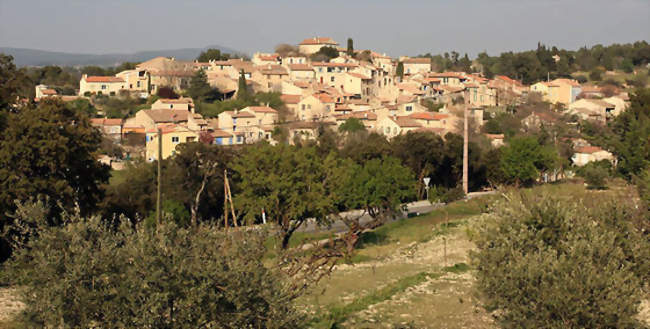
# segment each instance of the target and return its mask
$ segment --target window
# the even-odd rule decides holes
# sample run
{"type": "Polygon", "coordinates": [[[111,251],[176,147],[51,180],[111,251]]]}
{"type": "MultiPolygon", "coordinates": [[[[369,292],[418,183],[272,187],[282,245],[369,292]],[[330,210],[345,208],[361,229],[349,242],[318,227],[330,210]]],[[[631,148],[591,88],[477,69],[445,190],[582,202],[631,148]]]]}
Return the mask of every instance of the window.
{"type": "Polygon", "coordinates": [[[326,112],[329,112],[331,107],[329,106],[331,105],[326,105],[326,112]]]}
{"type": "Polygon", "coordinates": [[[179,137],[175,136],[172,136],[171,140],[173,144],[174,143],[179,143],[179,137]]]}
{"type": "Polygon", "coordinates": [[[219,137],[215,138],[215,144],[220,145],[224,144],[223,143],[223,138],[219,137]]]}
{"type": "Polygon", "coordinates": [[[170,104],[170,109],[173,109],[173,104],[170,104]]]}
{"type": "Polygon", "coordinates": [[[335,80],[334,76],[332,76],[330,80],[332,81],[330,82],[334,82],[335,80]]]}
{"type": "Polygon", "coordinates": [[[146,137],[146,142],[148,142],[152,141],[152,136],[148,135],[146,137]]]}
{"type": "Polygon", "coordinates": [[[311,104],[308,104],[307,108],[310,109],[311,109],[311,104]]]}
{"type": "Polygon", "coordinates": [[[112,90],[109,94],[111,95],[109,96],[115,96],[115,92],[113,91],[112,90]]]}
{"type": "Polygon", "coordinates": [[[101,85],[101,89],[104,90],[108,89],[107,88],[107,86],[105,85],[101,85]]]}
{"type": "Polygon", "coordinates": [[[390,127],[386,127],[385,130],[386,134],[389,134],[390,132],[390,127]]]}
{"type": "Polygon", "coordinates": [[[306,109],[306,105],[304,104],[302,104],[301,109],[304,111],[306,109]]]}
{"type": "Polygon", "coordinates": [[[138,89],[141,85],[140,81],[137,81],[136,86],[138,89]]]}
{"type": "Polygon", "coordinates": [[[412,106],[410,105],[408,106],[406,106],[405,110],[410,112],[411,110],[412,112],[412,106]]]}
{"type": "Polygon", "coordinates": [[[242,141],[242,136],[237,136],[237,143],[241,143],[242,141]]]}

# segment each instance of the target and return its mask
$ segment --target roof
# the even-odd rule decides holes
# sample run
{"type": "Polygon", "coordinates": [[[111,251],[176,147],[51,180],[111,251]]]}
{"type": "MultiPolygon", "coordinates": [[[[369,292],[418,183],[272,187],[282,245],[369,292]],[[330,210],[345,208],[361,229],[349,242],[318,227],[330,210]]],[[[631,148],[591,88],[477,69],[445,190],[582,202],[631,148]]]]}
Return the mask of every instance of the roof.
{"type": "Polygon", "coordinates": [[[189,104],[193,103],[192,99],[190,98],[170,99],[161,98],[161,99],[157,100],[164,104],[189,104]]]}
{"type": "Polygon", "coordinates": [[[358,67],[358,64],[350,63],[344,63],[324,62],[312,62],[312,66],[334,67],[358,67]]]}
{"type": "Polygon", "coordinates": [[[153,120],[157,123],[162,122],[172,122],[187,121],[188,117],[189,111],[184,110],[162,109],[157,109],[155,110],[142,110],[153,120]]]}
{"type": "Polygon", "coordinates": [[[250,106],[246,108],[254,112],[261,113],[276,113],[278,112],[274,109],[270,107],[266,106],[250,106]]]}
{"type": "Polygon", "coordinates": [[[408,117],[404,116],[390,116],[389,118],[393,121],[399,126],[403,128],[416,127],[423,127],[418,122],[408,117]]]}
{"type": "Polygon", "coordinates": [[[439,78],[443,78],[445,77],[449,78],[450,77],[452,78],[465,79],[465,76],[462,74],[455,72],[445,72],[441,73],[434,73],[429,75],[429,77],[439,78]]]}
{"type": "Polygon", "coordinates": [[[371,78],[361,74],[350,72],[347,73],[347,74],[353,77],[355,77],[364,80],[371,80],[371,78]]]}
{"type": "Polygon", "coordinates": [[[504,75],[499,75],[495,76],[495,79],[501,80],[508,83],[517,85],[518,86],[523,86],[523,85],[520,81],[516,80],[504,75]]]}
{"type": "Polygon", "coordinates": [[[225,111],[224,113],[230,114],[232,118],[238,118],[255,117],[255,115],[254,114],[247,111],[225,111]]]}
{"type": "Polygon", "coordinates": [[[607,108],[613,108],[616,106],[612,104],[603,100],[597,99],[585,99],[585,101],[587,101],[599,106],[607,108]]]}
{"type": "Polygon", "coordinates": [[[122,83],[125,81],[121,78],[120,78],[112,76],[89,76],[85,77],[85,82],[100,83],[122,83]]]}
{"type": "Polygon", "coordinates": [[[219,137],[231,137],[234,135],[231,133],[227,132],[223,130],[218,129],[216,130],[215,130],[211,133],[212,137],[216,138],[219,137]]]}
{"type": "Polygon", "coordinates": [[[401,61],[405,64],[431,64],[431,59],[429,58],[408,58],[401,61]]]}
{"type": "Polygon", "coordinates": [[[361,120],[377,120],[377,114],[367,111],[357,111],[355,112],[348,113],[344,114],[341,114],[336,116],[337,120],[346,120],[350,118],[355,118],[361,120]]]}
{"type": "Polygon", "coordinates": [[[290,64],[288,68],[292,71],[313,71],[313,68],[308,64],[290,64]]]}
{"type": "Polygon", "coordinates": [[[296,95],[282,94],[280,97],[282,101],[286,104],[298,104],[300,101],[302,97],[300,95],[296,95]]]}
{"type": "Polygon", "coordinates": [[[449,117],[449,114],[440,113],[432,112],[417,112],[419,113],[414,113],[408,116],[413,119],[424,120],[440,120],[445,119],[449,117]]]}
{"type": "Polygon", "coordinates": [[[595,153],[601,151],[605,151],[601,148],[596,146],[582,146],[584,147],[579,147],[575,149],[576,153],[583,153],[590,154],[595,153]]]}
{"type": "Polygon", "coordinates": [[[447,130],[444,128],[425,127],[422,127],[415,130],[417,132],[431,132],[441,135],[447,130]]]}
{"type": "Polygon", "coordinates": [[[52,89],[42,89],[41,92],[42,94],[47,95],[55,95],[57,94],[56,90],[52,89]]]}
{"type": "Polygon", "coordinates": [[[284,75],[288,74],[288,73],[285,68],[279,65],[271,65],[263,67],[259,71],[263,74],[275,74],[284,75]]]}
{"type": "Polygon", "coordinates": [[[123,121],[122,119],[118,119],[100,118],[92,118],[94,119],[90,119],[92,125],[112,126],[121,126],[123,121]]]}
{"type": "Polygon", "coordinates": [[[265,61],[277,61],[279,56],[278,54],[259,54],[258,57],[260,60],[265,61]]]}
{"type": "Polygon", "coordinates": [[[396,103],[401,104],[414,102],[416,99],[416,97],[414,96],[405,95],[401,95],[397,97],[396,103]]]}
{"type": "Polygon", "coordinates": [[[555,85],[560,84],[566,84],[570,85],[574,87],[578,87],[582,86],[575,80],[560,78],[561,79],[556,79],[551,82],[555,85]]]}
{"type": "Polygon", "coordinates": [[[315,98],[319,99],[320,102],[325,103],[335,103],[335,100],[330,96],[325,93],[318,93],[313,95],[315,98]]]}
{"type": "Polygon", "coordinates": [[[316,37],[312,38],[305,39],[298,45],[338,45],[338,43],[332,39],[328,37],[316,37]]]}

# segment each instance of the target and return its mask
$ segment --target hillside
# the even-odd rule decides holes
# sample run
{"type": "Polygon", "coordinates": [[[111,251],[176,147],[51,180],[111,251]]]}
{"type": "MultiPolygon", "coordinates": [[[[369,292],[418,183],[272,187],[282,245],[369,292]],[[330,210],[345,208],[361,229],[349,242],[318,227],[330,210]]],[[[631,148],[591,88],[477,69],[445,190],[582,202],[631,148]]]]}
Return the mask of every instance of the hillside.
{"type": "Polygon", "coordinates": [[[91,54],[73,53],[57,52],[33,49],[22,48],[0,47],[0,52],[14,56],[14,62],[18,67],[31,66],[44,66],[48,65],[69,66],[84,66],[88,65],[107,66],[116,66],[123,62],[142,62],[158,56],[173,57],[180,60],[190,60],[194,59],[204,50],[210,48],[214,48],[218,49],[222,52],[233,54],[241,54],[242,52],[222,46],[215,45],[202,48],[186,48],[163,50],[159,50],[141,51],[133,53],[91,54]]]}

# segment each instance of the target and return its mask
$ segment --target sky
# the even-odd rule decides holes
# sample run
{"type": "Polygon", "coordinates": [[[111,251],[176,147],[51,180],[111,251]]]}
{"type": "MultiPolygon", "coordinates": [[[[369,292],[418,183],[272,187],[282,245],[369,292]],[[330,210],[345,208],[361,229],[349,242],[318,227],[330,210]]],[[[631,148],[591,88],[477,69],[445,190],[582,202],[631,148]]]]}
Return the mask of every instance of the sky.
{"type": "Polygon", "coordinates": [[[538,41],[548,45],[571,49],[598,44],[624,43],[642,40],[650,41],[650,0],[428,0],[272,0],[0,0],[0,47],[15,47],[67,52],[97,54],[183,48],[200,48],[211,45],[220,45],[251,54],[257,51],[270,52],[280,43],[296,44],[310,36],[331,36],[345,48],[347,37],[353,38],[355,49],[371,49],[394,56],[430,53],[435,54],[453,50],[473,56],[484,50],[493,55],[503,52],[536,48],[538,41]]]}

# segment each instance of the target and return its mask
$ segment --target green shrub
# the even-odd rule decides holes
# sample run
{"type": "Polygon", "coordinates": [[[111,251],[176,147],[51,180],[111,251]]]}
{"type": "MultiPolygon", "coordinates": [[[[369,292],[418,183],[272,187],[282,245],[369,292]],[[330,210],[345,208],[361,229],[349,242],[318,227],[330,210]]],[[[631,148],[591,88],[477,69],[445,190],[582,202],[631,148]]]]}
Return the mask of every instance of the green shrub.
{"type": "Polygon", "coordinates": [[[579,200],[545,196],[523,196],[515,194],[509,194],[495,205],[493,214],[484,218],[475,241],[479,251],[470,255],[477,270],[477,286],[487,309],[494,312],[503,328],[635,328],[644,327],[636,319],[643,289],[643,282],[648,282],[649,266],[648,241],[630,224],[636,217],[630,205],[605,204],[595,208],[588,208],[579,200]]]}
{"type": "Polygon", "coordinates": [[[606,160],[595,162],[591,162],[582,167],[577,170],[577,174],[585,179],[585,183],[586,183],[589,189],[597,189],[599,190],[606,189],[606,179],[610,177],[611,167],[611,163],[606,160]]]}
{"type": "Polygon", "coordinates": [[[440,186],[432,186],[429,190],[429,200],[434,203],[440,202],[445,203],[450,203],[465,198],[465,194],[462,188],[458,186],[450,189],[440,186]]]}
{"type": "MultiPolygon", "coordinates": [[[[262,262],[266,249],[263,244],[268,235],[259,231],[233,231],[227,233],[212,225],[203,225],[186,229],[178,226],[172,221],[162,223],[152,230],[139,225],[134,227],[126,218],[116,227],[109,227],[98,218],[68,218],[66,226],[49,228],[44,223],[46,218],[26,218],[31,227],[37,226],[38,237],[32,237],[22,248],[18,249],[10,260],[5,273],[11,284],[25,286],[23,298],[27,308],[23,316],[41,327],[58,328],[293,328],[302,327],[302,318],[291,302],[297,295],[278,266],[266,267],[262,262]]],[[[24,208],[18,213],[31,214],[35,212],[24,208]]]]}

